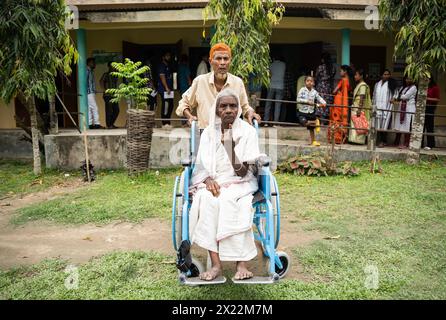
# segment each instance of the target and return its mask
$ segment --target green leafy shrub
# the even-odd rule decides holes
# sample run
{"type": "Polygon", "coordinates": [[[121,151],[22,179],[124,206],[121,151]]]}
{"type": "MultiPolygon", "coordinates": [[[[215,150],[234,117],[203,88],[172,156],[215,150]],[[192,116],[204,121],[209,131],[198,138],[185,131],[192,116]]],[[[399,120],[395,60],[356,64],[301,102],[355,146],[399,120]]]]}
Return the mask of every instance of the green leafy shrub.
{"type": "Polygon", "coordinates": [[[344,162],[338,165],[329,166],[325,158],[321,156],[309,155],[305,156],[299,156],[293,157],[283,162],[279,165],[277,169],[282,173],[292,173],[296,175],[307,176],[323,176],[336,175],[355,176],[359,175],[360,169],[353,166],[352,162],[344,162]]]}
{"type": "Polygon", "coordinates": [[[110,73],[113,76],[125,81],[120,84],[118,88],[107,89],[105,92],[113,96],[112,102],[119,103],[121,99],[129,99],[131,106],[131,108],[144,109],[146,108],[146,102],[151,91],[147,86],[149,79],[144,77],[145,74],[151,70],[148,66],[140,66],[143,64],[139,61],[135,63],[126,57],[124,63],[113,62],[112,66],[116,71],[110,73]]]}

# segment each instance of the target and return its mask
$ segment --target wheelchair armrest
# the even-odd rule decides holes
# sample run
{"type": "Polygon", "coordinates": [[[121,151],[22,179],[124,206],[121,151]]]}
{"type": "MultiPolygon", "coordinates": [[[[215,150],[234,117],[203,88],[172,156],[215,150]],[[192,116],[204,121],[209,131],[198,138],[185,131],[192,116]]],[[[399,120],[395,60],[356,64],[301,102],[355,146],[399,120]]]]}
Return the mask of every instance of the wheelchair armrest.
{"type": "Polygon", "coordinates": [[[184,167],[192,166],[191,165],[192,162],[190,158],[186,158],[186,159],[181,160],[181,165],[184,167]]]}
{"type": "Polygon", "coordinates": [[[262,156],[260,157],[256,160],[258,168],[259,167],[267,167],[269,166],[271,162],[271,158],[270,158],[267,156],[262,156]]]}

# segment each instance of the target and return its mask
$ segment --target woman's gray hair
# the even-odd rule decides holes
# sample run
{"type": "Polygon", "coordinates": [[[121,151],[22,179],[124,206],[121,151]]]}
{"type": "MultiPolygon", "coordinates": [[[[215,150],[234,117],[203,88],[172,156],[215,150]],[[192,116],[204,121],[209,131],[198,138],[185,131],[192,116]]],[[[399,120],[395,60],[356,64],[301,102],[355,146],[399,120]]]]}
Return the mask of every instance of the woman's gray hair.
{"type": "Polygon", "coordinates": [[[218,108],[221,98],[226,97],[233,97],[237,102],[237,107],[240,107],[239,97],[238,96],[232,89],[227,88],[223,90],[217,95],[216,106],[218,108]]]}

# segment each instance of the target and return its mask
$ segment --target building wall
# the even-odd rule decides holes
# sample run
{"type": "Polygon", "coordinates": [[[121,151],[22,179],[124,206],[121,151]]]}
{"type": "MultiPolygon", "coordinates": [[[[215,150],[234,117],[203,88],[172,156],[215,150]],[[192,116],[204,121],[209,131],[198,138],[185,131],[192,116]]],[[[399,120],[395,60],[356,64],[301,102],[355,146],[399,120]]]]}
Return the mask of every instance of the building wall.
{"type": "Polygon", "coordinates": [[[15,120],[14,115],[15,115],[14,108],[14,102],[7,104],[4,101],[0,100],[0,129],[7,129],[16,128],[15,120]]]}

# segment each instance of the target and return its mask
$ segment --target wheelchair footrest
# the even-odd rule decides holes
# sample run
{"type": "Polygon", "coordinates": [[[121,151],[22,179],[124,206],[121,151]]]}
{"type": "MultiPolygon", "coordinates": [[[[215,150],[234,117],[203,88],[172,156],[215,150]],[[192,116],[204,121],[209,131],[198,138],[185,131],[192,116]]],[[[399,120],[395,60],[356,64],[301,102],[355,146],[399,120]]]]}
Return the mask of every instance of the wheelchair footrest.
{"type": "Polygon", "coordinates": [[[226,278],[223,276],[218,276],[218,277],[214,279],[209,281],[205,280],[202,280],[198,277],[187,277],[183,274],[181,275],[180,276],[180,282],[185,285],[191,286],[210,285],[224,284],[226,282],[226,278]]]}
{"type": "Polygon", "coordinates": [[[234,284],[273,284],[277,282],[278,282],[278,280],[274,280],[274,278],[269,276],[262,277],[258,276],[253,276],[255,277],[249,278],[251,279],[237,280],[233,278],[231,279],[234,284]]]}

